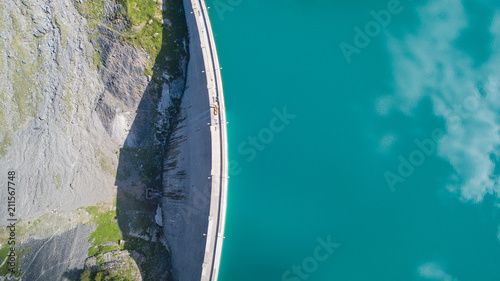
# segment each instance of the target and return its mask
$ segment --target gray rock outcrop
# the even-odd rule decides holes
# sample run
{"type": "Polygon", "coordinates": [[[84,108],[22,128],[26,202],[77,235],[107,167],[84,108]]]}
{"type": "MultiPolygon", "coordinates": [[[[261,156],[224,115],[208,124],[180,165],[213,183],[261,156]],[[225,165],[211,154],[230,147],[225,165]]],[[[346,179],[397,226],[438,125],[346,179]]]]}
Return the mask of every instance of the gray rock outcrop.
{"type": "MultiPolygon", "coordinates": [[[[159,43],[160,53],[153,59],[141,42],[131,37],[140,27],[131,25],[124,7],[114,0],[10,0],[0,2],[0,130],[0,174],[5,176],[8,171],[15,171],[16,197],[15,202],[18,227],[19,275],[30,281],[35,276],[43,276],[44,280],[74,280],[82,273],[84,260],[90,253],[89,249],[102,229],[101,216],[106,213],[111,219],[110,227],[117,227],[116,237],[127,240],[124,249],[118,250],[116,260],[107,261],[107,273],[114,274],[113,268],[124,262],[132,264],[133,277],[148,280],[170,280],[170,256],[160,228],[155,221],[156,208],[161,199],[146,197],[146,190],[161,190],[162,160],[165,153],[165,144],[176,116],[184,88],[188,56],[185,51],[187,44],[183,28],[184,11],[171,3],[165,6],[154,0],[160,21],[165,14],[182,15],[183,22],[172,18],[162,29],[162,39],[159,43]],[[154,268],[149,268],[152,259],[159,263],[154,268]],[[48,259],[53,264],[50,268],[44,264],[48,259]]],[[[0,248],[5,248],[8,234],[5,228],[9,213],[0,211],[0,248]]],[[[6,205],[8,194],[0,191],[0,202],[6,205]]],[[[0,185],[7,186],[8,178],[0,175],[0,185]]],[[[100,256],[106,259],[111,254],[105,253],[100,256]]],[[[143,25],[153,23],[152,18],[143,25]]]]}
{"type": "Polygon", "coordinates": [[[97,276],[98,276],[104,280],[114,280],[139,281],[143,280],[138,267],[134,259],[132,258],[127,250],[116,250],[114,251],[108,252],[88,258],[85,262],[85,267],[80,279],[82,281],[86,281],[95,280],[97,276]]]}

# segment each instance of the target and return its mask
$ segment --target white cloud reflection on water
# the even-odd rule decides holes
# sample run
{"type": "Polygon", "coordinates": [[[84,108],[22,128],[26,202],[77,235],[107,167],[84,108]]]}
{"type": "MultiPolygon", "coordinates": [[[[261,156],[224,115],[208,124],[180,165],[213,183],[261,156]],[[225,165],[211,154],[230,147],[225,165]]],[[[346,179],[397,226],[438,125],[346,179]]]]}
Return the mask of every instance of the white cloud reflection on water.
{"type": "Polygon", "coordinates": [[[486,194],[495,194],[500,197],[500,184],[498,175],[494,172],[496,158],[500,157],[500,94],[499,90],[500,70],[500,53],[494,50],[500,50],[500,12],[492,19],[489,31],[493,40],[490,55],[487,61],[478,66],[474,64],[474,59],[457,46],[458,39],[469,26],[469,17],[460,0],[440,0],[430,2],[416,10],[420,21],[420,29],[415,33],[402,38],[389,37],[389,50],[393,57],[394,74],[396,90],[400,102],[399,110],[410,116],[420,101],[426,97],[430,97],[433,103],[433,109],[436,116],[444,118],[447,132],[438,145],[438,155],[450,162],[456,174],[451,177],[448,187],[449,191],[459,191],[463,199],[481,202],[486,194]],[[458,120],[454,119],[459,110],[466,112],[458,120]],[[464,105],[465,109],[456,108],[457,105],[464,105]]]}

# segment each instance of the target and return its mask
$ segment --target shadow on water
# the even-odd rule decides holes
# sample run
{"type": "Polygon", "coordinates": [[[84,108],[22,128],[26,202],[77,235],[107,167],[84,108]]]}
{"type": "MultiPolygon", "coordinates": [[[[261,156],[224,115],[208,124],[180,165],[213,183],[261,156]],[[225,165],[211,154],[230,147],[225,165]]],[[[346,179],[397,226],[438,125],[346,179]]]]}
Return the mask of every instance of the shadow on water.
{"type": "Polygon", "coordinates": [[[163,18],[170,22],[163,24],[161,49],[154,62],[152,75],[144,92],[136,111],[136,116],[126,139],[124,146],[120,148],[116,181],[117,191],[116,212],[119,227],[123,235],[124,244],[123,248],[131,252],[131,256],[139,266],[143,280],[172,280],[170,255],[162,243],[162,227],[157,224],[155,219],[162,192],[162,179],[163,160],[171,130],[175,125],[184,88],[188,57],[188,43],[186,19],[182,0],[166,0],[164,4],[163,18]],[[162,100],[162,85],[168,85],[171,97],[167,97],[168,106],[158,108],[162,100]]]}

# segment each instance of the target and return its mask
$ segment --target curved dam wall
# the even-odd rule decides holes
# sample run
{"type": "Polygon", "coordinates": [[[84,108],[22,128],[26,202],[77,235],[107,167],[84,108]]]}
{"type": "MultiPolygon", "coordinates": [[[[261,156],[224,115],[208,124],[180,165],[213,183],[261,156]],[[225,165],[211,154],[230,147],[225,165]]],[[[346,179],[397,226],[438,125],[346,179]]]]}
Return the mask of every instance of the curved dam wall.
{"type": "Polygon", "coordinates": [[[204,0],[191,0],[186,2],[191,2],[193,15],[197,24],[204,61],[209,100],[213,109],[211,115],[212,163],[211,181],[212,189],[211,193],[210,212],[208,223],[207,238],[205,250],[205,254],[201,280],[217,280],[220,264],[224,236],[225,218],[227,207],[228,165],[227,123],[225,113],[225,107],[220,67],[212,29],[206,6],[204,0]]]}
{"type": "Polygon", "coordinates": [[[184,4],[190,39],[189,45],[190,59],[188,66],[186,89],[181,105],[180,117],[168,145],[168,150],[164,164],[162,196],[162,206],[164,237],[168,243],[172,256],[172,267],[174,279],[181,281],[202,280],[217,280],[222,249],[226,209],[228,168],[226,120],[220,68],[207,9],[203,0],[184,0],[184,4]]]}

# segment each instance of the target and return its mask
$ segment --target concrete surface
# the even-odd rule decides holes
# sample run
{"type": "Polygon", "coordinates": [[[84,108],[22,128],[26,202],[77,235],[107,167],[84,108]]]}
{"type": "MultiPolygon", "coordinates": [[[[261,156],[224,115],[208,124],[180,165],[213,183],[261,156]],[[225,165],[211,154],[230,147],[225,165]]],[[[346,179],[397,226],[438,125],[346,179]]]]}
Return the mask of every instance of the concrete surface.
{"type": "Polygon", "coordinates": [[[168,151],[164,166],[163,200],[164,234],[172,254],[173,275],[175,279],[181,281],[204,280],[217,280],[223,240],[227,195],[228,162],[227,157],[227,140],[225,110],[220,71],[217,54],[205,3],[198,0],[184,0],[186,15],[190,38],[190,58],[188,69],[186,91],[183,98],[179,123],[168,145],[168,151]]]}

